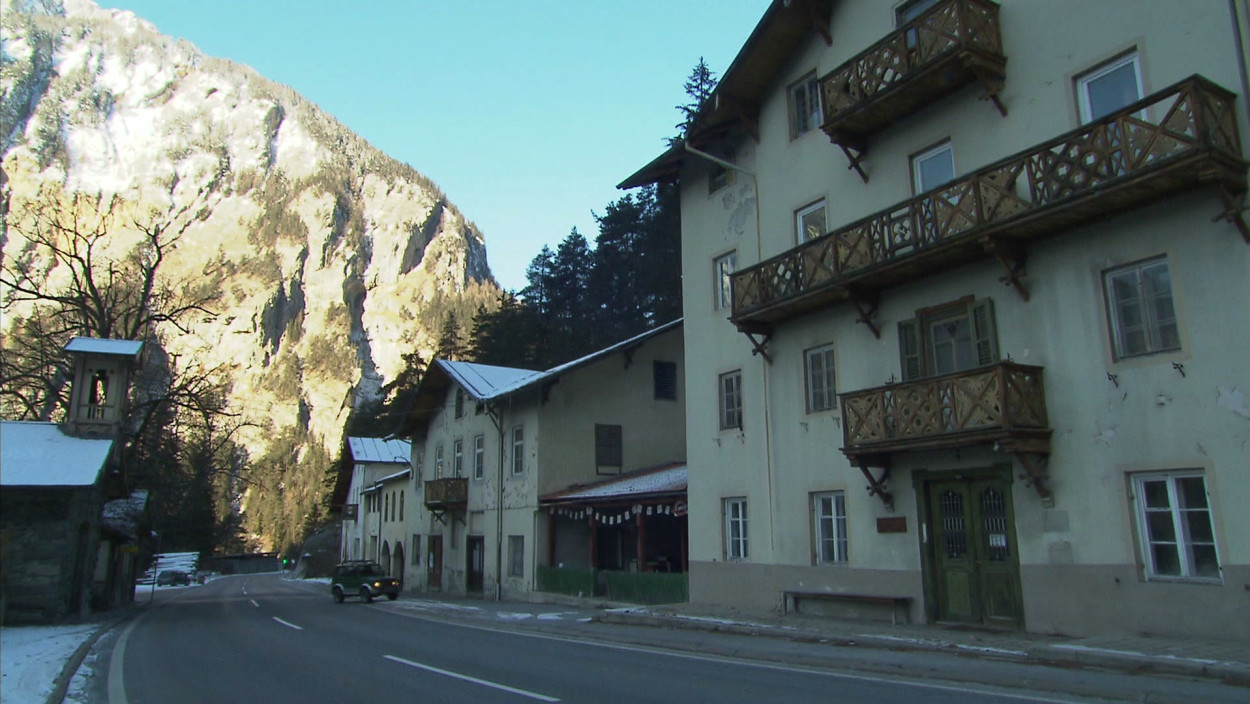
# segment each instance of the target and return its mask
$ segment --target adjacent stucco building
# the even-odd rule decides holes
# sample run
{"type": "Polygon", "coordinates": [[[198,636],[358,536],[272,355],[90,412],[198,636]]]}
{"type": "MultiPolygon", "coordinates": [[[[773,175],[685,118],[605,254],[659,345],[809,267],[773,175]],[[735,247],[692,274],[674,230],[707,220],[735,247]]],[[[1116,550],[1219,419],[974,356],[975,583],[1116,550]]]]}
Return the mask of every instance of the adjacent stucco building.
{"type": "Polygon", "coordinates": [[[409,441],[391,438],[347,437],[347,447],[352,469],[343,508],[340,557],[344,560],[366,559],[375,561],[387,568],[389,573],[402,579],[405,550],[405,514],[409,498],[411,471],[408,463],[411,450],[409,441]]]}
{"type": "Polygon", "coordinates": [[[1250,234],[1241,213],[1247,178],[1247,3],[942,0],[938,2],[778,0],[772,3],[690,128],[686,138],[625,181],[622,188],[675,178],[681,186],[692,601],[1075,634],[1131,632],[1246,639],[1250,608],[1250,234]]]}

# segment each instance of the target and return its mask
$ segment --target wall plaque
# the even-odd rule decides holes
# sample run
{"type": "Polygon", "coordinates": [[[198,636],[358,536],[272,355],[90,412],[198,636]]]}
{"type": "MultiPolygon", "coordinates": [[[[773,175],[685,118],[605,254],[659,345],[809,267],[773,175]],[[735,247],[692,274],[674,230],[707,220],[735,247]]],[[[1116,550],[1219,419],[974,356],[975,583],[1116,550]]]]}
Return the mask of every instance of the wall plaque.
{"type": "Polygon", "coordinates": [[[877,519],[877,533],[907,533],[906,516],[900,516],[898,517],[885,517],[877,519]]]}

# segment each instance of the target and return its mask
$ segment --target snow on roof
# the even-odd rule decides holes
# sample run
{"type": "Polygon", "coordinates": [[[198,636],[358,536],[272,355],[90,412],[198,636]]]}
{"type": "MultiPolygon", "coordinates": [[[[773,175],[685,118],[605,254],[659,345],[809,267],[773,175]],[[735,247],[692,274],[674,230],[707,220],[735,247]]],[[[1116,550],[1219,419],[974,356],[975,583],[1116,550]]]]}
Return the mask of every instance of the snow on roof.
{"type": "Polygon", "coordinates": [[[64,348],[66,352],[80,353],[107,354],[132,357],[137,356],[141,351],[144,343],[140,341],[95,338],[85,337],[74,337],[64,348]]]}
{"type": "Polygon", "coordinates": [[[382,477],[377,480],[377,483],[384,483],[392,480],[408,476],[412,473],[410,469],[405,469],[405,470],[389,475],[382,477]]]}
{"type": "Polygon", "coordinates": [[[507,389],[534,377],[539,377],[543,373],[531,370],[454,361],[440,359],[436,362],[461,386],[475,398],[481,400],[492,398],[500,394],[502,389],[507,389]]]}
{"type": "Polygon", "coordinates": [[[105,503],[102,513],[104,526],[131,539],[137,538],[138,527],[143,515],[148,499],[149,492],[145,490],[136,490],[127,497],[109,501],[105,503]]]}
{"type": "Polygon", "coordinates": [[[542,497],[541,502],[548,503],[589,502],[631,498],[657,494],[684,493],[687,488],[688,467],[684,462],[653,468],[618,477],[587,486],[577,486],[542,497]]]}
{"type": "Polygon", "coordinates": [[[113,443],[110,439],[68,437],[55,423],[21,421],[0,421],[0,485],[8,487],[37,486],[89,486],[95,483],[110,453],[113,443]]]}
{"type": "Polygon", "coordinates": [[[407,465],[411,454],[410,444],[408,440],[361,437],[349,437],[348,441],[354,462],[360,463],[378,463],[407,465]]]}

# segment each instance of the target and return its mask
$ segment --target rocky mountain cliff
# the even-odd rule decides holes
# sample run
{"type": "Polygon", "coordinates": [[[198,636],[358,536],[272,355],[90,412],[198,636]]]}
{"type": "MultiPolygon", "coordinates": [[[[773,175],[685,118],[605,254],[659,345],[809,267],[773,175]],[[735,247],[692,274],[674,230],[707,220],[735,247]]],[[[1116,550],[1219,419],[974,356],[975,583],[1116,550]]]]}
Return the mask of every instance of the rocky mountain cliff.
{"type": "MultiPolygon", "coordinates": [[[[211,315],[193,321],[190,336],[163,330],[169,355],[193,355],[206,366],[225,365],[232,381],[231,406],[251,423],[241,438],[251,457],[264,456],[278,437],[302,437],[295,458],[314,450],[336,456],[351,409],[377,399],[381,388],[403,370],[403,354],[421,351],[428,359],[449,310],[464,324],[476,305],[497,290],[487,266],[484,237],[426,177],[378,151],[291,89],[267,80],[247,67],[203,55],[191,44],[166,37],[133,13],[101,9],[86,0],[3,1],[3,56],[0,68],[0,204],[12,216],[23,203],[50,191],[116,194],[128,202],[128,212],[200,213],[160,269],[168,280],[202,283],[210,270],[222,294],[211,315]]],[[[10,230],[1,233],[6,257],[20,256],[25,244],[10,230]]],[[[321,478],[303,477],[298,482],[306,493],[325,492],[321,478]]],[[[273,529],[251,524],[262,544],[273,545],[273,529]]],[[[273,485],[290,492],[291,477],[273,485]]]]}

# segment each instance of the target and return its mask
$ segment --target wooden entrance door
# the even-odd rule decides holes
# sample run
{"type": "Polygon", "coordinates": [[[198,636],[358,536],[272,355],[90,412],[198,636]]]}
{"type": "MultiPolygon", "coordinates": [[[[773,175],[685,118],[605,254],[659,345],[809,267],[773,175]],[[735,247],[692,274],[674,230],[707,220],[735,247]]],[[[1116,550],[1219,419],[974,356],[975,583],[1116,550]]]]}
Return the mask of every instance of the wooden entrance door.
{"type": "Polygon", "coordinates": [[[936,481],[930,484],[930,521],[934,538],[933,549],[938,620],[1016,628],[1022,624],[1022,612],[1017,549],[1009,483],[996,479],[936,481]]]}
{"type": "Polygon", "coordinates": [[[441,578],[443,558],[443,544],[441,535],[429,535],[427,543],[427,588],[441,590],[442,586],[441,578]]]}
{"type": "Polygon", "coordinates": [[[484,538],[480,536],[469,536],[467,547],[467,591],[473,593],[482,592],[484,583],[484,538]]]}

